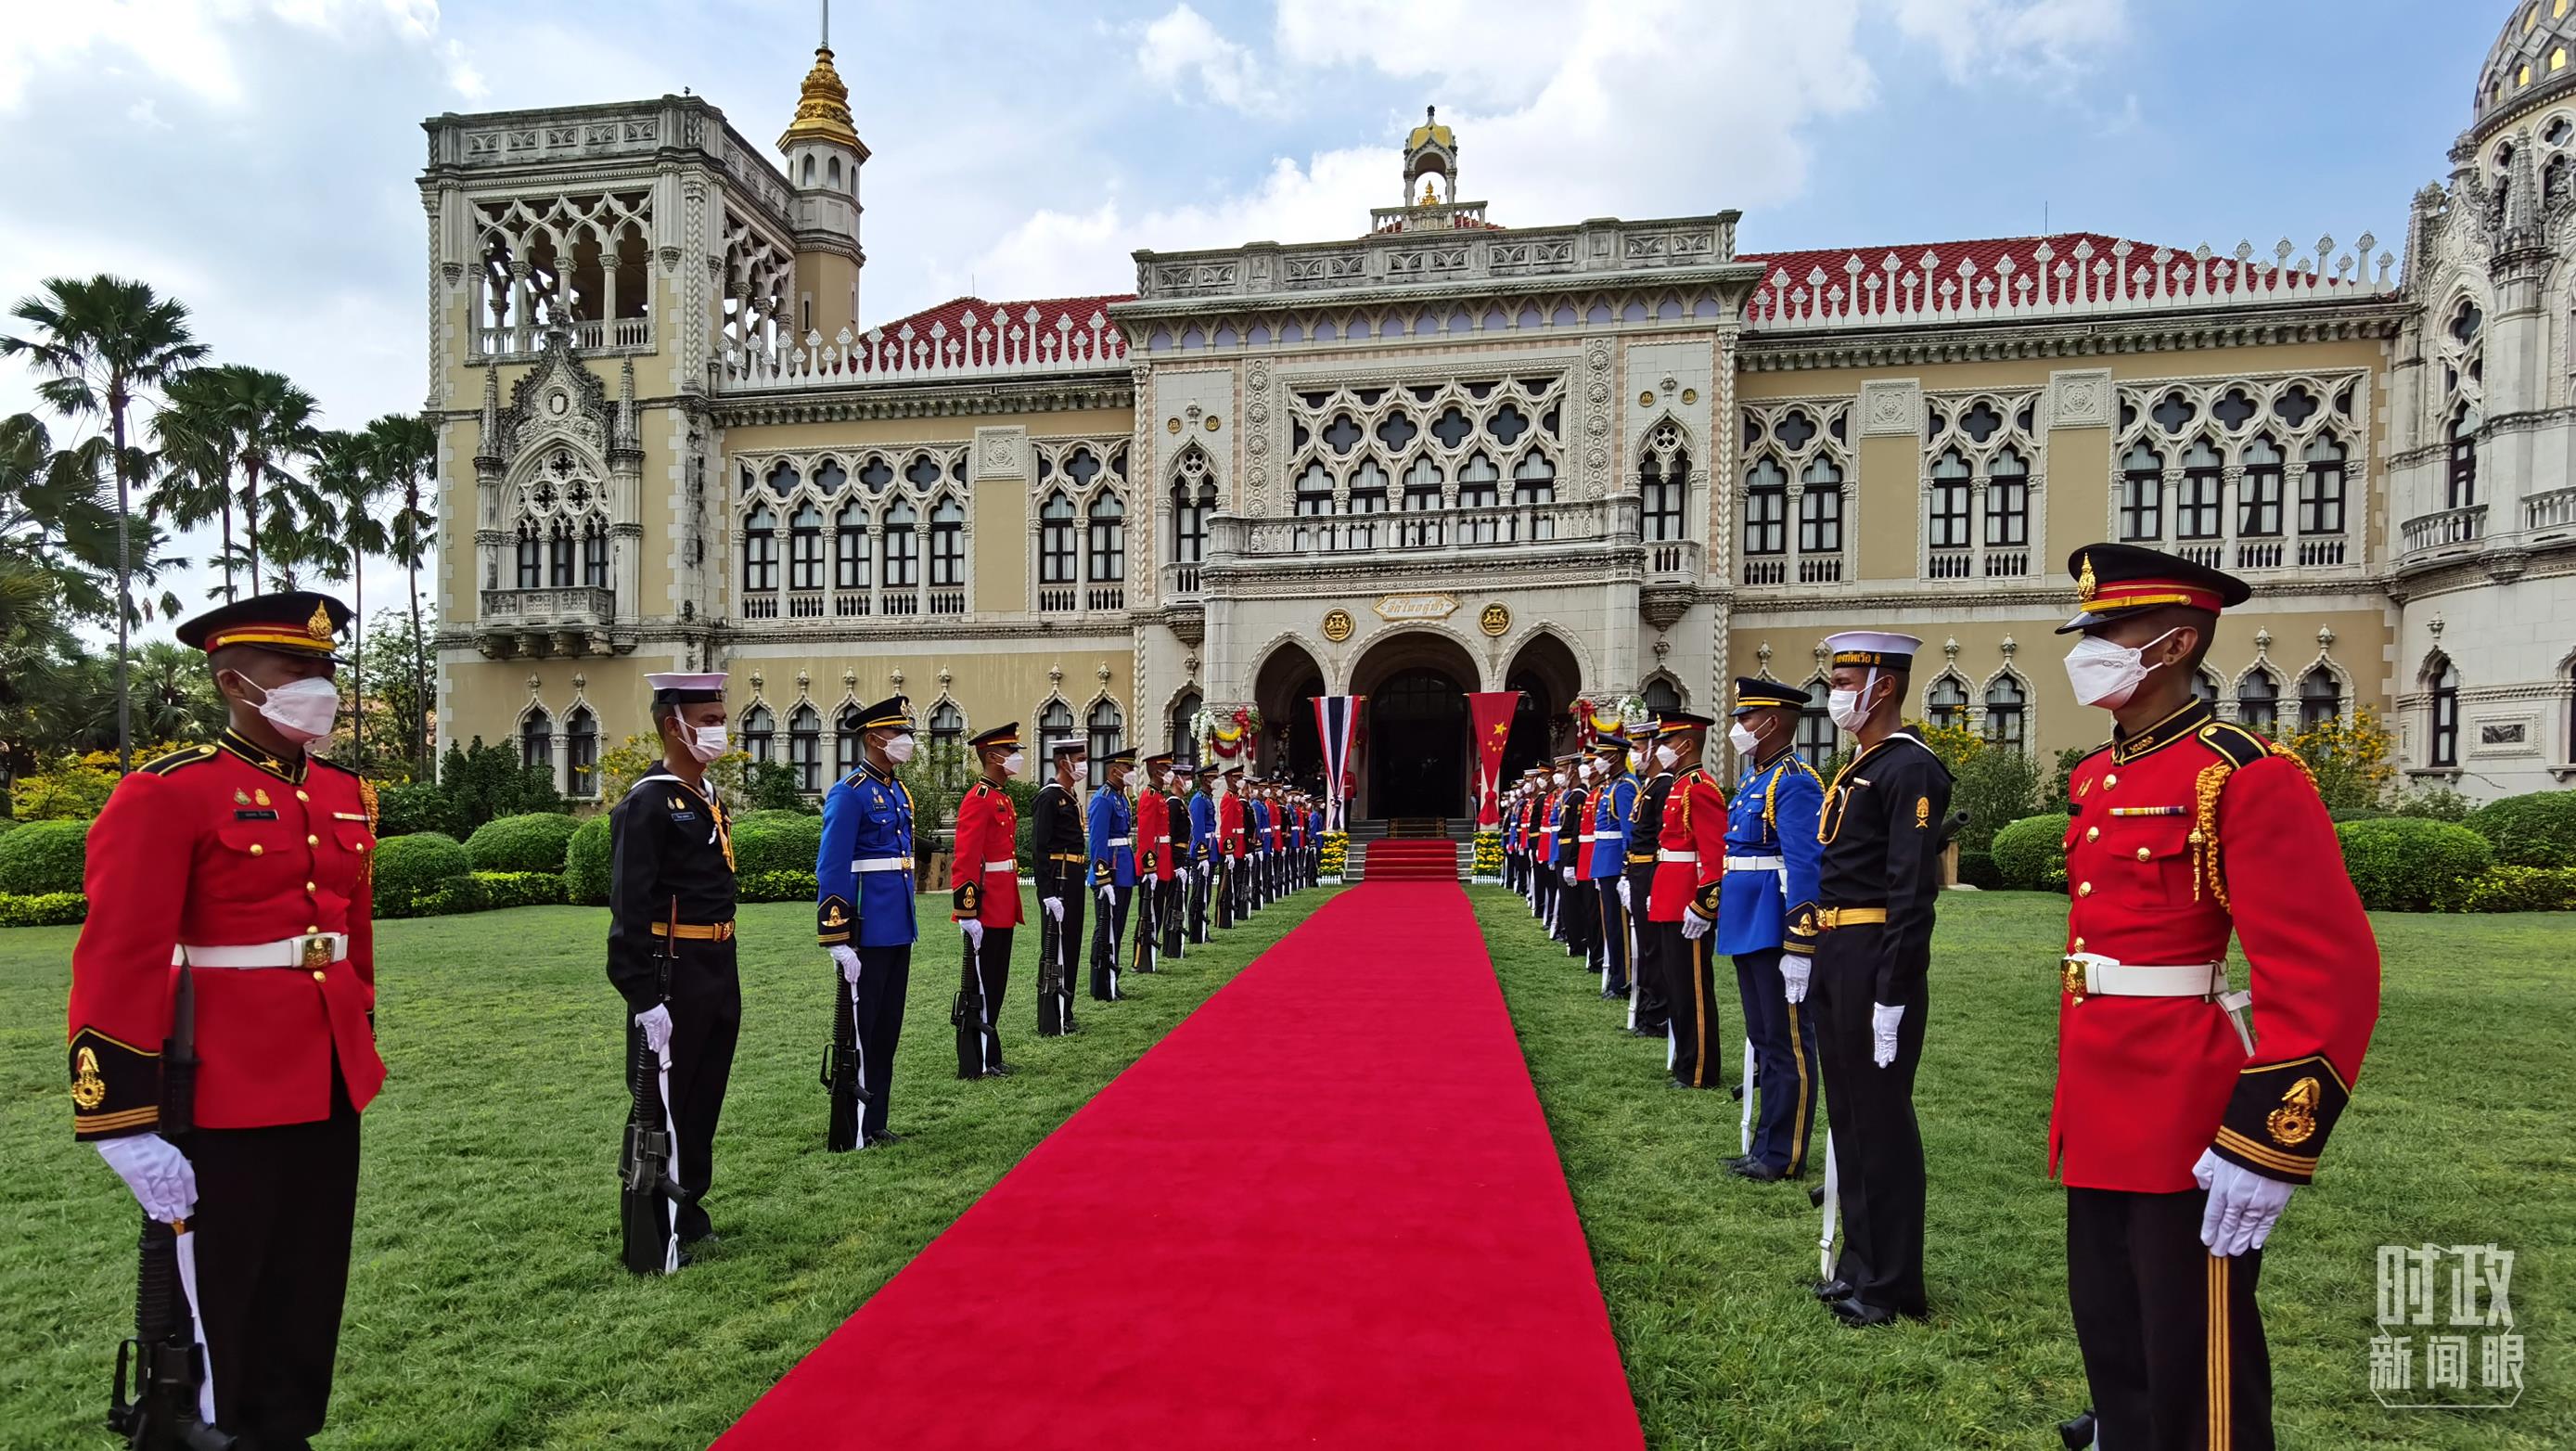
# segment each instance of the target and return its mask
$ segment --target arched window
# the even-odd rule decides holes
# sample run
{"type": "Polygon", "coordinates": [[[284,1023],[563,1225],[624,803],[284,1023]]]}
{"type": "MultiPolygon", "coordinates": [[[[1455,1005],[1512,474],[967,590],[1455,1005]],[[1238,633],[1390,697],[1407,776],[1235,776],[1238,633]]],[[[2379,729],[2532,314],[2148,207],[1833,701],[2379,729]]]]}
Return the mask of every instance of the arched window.
{"type": "Polygon", "coordinates": [[[1106,758],[1120,749],[1123,736],[1123,719],[1120,711],[1114,702],[1104,699],[1094,705],[1089,714],[1087,748],[1091,763],[1090,783],[1096,787],[1105,780],[1106,758]]]}
{"type": "Polygon", "coordinates": [[[1826,705],[1830,691],[1829,683],[1822,676],[1809,680],[1806,687],[1811,703],[1801,711],[1796,748],[1801,759],[1812,769],[1822,770],[1838,748],[1838,733],[1830,718],[1826,705]]]}
{"type": "Polygon", "coordinates": [[[1334,481],[1321,462],[1310,460],[1295,480],[1295,513],[1302,516],[1317,516],[1331,514],[1334,509],[1334,481]]]}
{"type": "Polygon", "coordinates": [[[1439,463],[1430,454],[1426,453],[1416,457],[1404,474],[1402,508],[1409,512],[1437,511],[1443,507],[1445,500],[1445,480],[1439,463]]]}
{"type": "Polygon", "coordinates": [[[2339,682],[2330,670],[2321,664],[2310,670],[2300,682],[2300,730],[2305,731],[2340,719],[2342,705],[2339,682]]]}
{"type": "Polygon", "coordinates": [[[1776,460],[1766,455],[1758,460],[1747,470],[1742,552],[1748,556],[1778,555],[1786,552],[1786,518],[1787,474],[1776,460]]]}
{"type": "Polygon", "coordinates": [[[942,700],[931,710],[928,720],[930,740],[933,751],[945,760],[950,752],[963,752],[966,722],[963,714],[953,702],[942,700]]]}
{"type": "Polygon", "coordinates": [[[965,556],[962,539],[964,512],[956,497],[944,495],[933,505],[930,516],[930,584],[933,589],[958,589],[963,587],[965,556]]]}
{"type": "Polygon", "coordinates": [[[1989,684],[1984,695],[1984,738],[1988,743],[2018,751],[2027,751],[2027,697],[2023,685],[2013,676],[2004,674],[1989,684]]]}
{"type": "Polygon", "coordinates": [[[2269,435],[2258,435],[2245,446],[2240,487],[2238,536],[2242,537],[2278,537],[2283,531],[2284,456],[2269,435]]]}
{"type": "Polygon", "coordinates": [[[2190,444],[2183,453],[2183,473],[2176,501],[2176,538],[2185,540],[2221,538],[2223,527],[2223,459],[2207,439],[2199,439],[2190,444]]]}
{"type": "Polygon", "coordinates": [[[1074,508],[1069,498],[1059,491],[1049,493],[1041,508],[1040,583],[1054,585],[1071,584],[1075,581],[1074,508]]]}
{"type": "Polygon", "coordinates": [[[1523,456],[1513,469],[1513,504],[1518,505],[1553,503],[1556,467],[1552,459],[1534,448],[1523,456]]]}
{"type": "Polygon", "coordinates": [[[2459,675],[2452,663],[2444,659],[2432,680],[2428,764],[2438,768],[2454,768],[2459,762],[2459,675]]]}
{"type": "Polygon", "coordinates": [[[1355,515],[1374,514],[1387,511],[1390,479],[1384,467],[1375,460],[1363,458],[1353,472],[1344,512],[1355,515]]]}
{"type": "Polygon", "coordinates": [[[521,730],[523,764],[532,769],[542,769],[551,776],[553,768],[553,754],[550,716],[541,708],[531,710],[523,720],[521,730]]]}
{"type": "Polygon", "coordinates": [[[789,588],[797,590],[815,590],[822,588],[823,549],[822,544],[823,514],[816,504],[809,500],[798,505],[789,522],[789,588]]]}
{"type": "Polygon", "coordinates": [[[2312,440],[2302,455],[2307,468],[2300,487],[2299,526],[2302,535],[2340,535],[2345,529],[2346,452],[2340,443],[2327,435],[2312,440]]]}
{"type": "Polygon", "coordinates": [[[2124,541],[2153,541],[2162,537],[2161,512],[2163,459],[2156,451],[2141,443],[2132,445],[2123,457],[2120,509],[2121,537],[2124,541]]]}
{"type": "Polygon", "coordinates": [[[1173,529],[1171,558],[1179,565],[1198,565],[1205,560],[1210,518],[1218,501],[1210,463],[1203,451],[1193,444],[1176,461],[1171,492],[1173,529]]]}
{"type": "Polygon", "coordinates": [[[844,704],[835,715],[835,758],[836,778],[845,777],[859,768],[863,758],[862,746],[864,735],[862,727],[863,713],[856,704],[844,704]]]}
{"type": "Polygon", "coordinates": [[[1802,487],[1798,510],[1798,552],[1803,556],[1838,556],[1842,548],[1844,471],[1834,460],[1819,452],[1800,473],[1802,487]]]}
{"type": "Polygon", "coordinates": [[[1075,720],[1069,706],[1061,700],[1052,700],[1044,707],[1039,716],[1038,729],[1042,773],[1052,779],[1056,749],[1075,740],[1075,720]]]}
{"type": "Polygon", "coordinates": [[[583,584],[589,588],[604,589],[610,587],[609,568],[610,559],[608,537],[604,524],[594,518],[585,526],[582,538],[583,568],[583,584]]]}
{"type": "MultiPolygon", "coordinates": [[[[2000,451],[1989,464],[1984,543],[1990,548],[2019,549],[2028,545],[2029,503],[2028,464],[2016,450],[2008,447],[2000,451]]],[[[1989,573],[1994,573],[1994,562],[1989,560],[1989,573]]]]}
{"type": "Polygon", "coordinates": [[[2477,482],[2478,466],[2475,435],[2478,423],[2470,409],[2464,405],[2452,413],[2446,429],[2448,457],[2446,473],[2446,508],[2458,509],[2474,506],[2477,501],[2477,482]]]}
{"type": "MultiPolygon", "coordinates": [[[[887,506],[880,520],[880,580],[886,590],[912,592],[919,585],[919,560],[918,513],[908,500],[897,498],[887,506]]],[[[897,612],[891,598],[888,603],[888,613],[897,612]]]]}
{"type": "Polygon", "coordinates": [[[1971,533],[1972,468],[1965,456],[1956,448],[1944,450],[1933,462],[1930,469],[1929,524],[1927,536],[1929,547],[1935,550],[1966,550],[1973,544],[1971,533]]]}
{"type": "Polygon", "coordinates": [[[595,716],[587,706],[574,708],[566,723],[567,757],[566,761],[570,795],[579,798],[595,798],[600,791],[597,769],[598,751],[598,734],[595,716]]]}
{"type": "Polygon", "coordinates": [[[515,577],[517,587],[523,589],[541,588],[543,584],[542,544],[537,526],[532,522],[523,521],[517,528],[515,555],[515,577]]]}
{"type": "Polygon", "coordinates": [[[820,717],[810,704],[801,703],[791,712],[789,724],[789,763],[795,772],[799,789],[808,793],[820,790],[819,770],[821,723],[820,717]]]}
{"type": "Polygon", "coordinates": [[[1125,570],[1125,528],[1123,502],[1114,492],[1104,491],[1093,500],[1088,510],[1087,578],[1093,584],[1113,584],[1123,581],[1125,570]]]}
{"type": "Polygon", "coordinates": [[[1649,542],[1684,538],[1690,458],[1688,449],[1676,428],[1669,424],[1656,428],[1648,437],[1640,459],[1639,479],[1644,537],[1649,542]]]}
{"type": "Polygon", "coordinates": [[[746,593],[763,593],[775,591],[778,586],[778,561],[777,516],[766,504],[754,508],[745,520],[742,542],[742,584],[746,593]]]}
{"type": "Polygon", "coordinates": [[[745,716],[741,736],[742,746],[752,761],[766,763],[774,758],[774,718],[767,706],[756,706],[745,716]]]}
{"type": "Polygon", "coordinates": [[[1194,691],[1184,694],[1174,704],[1169,718],[1170,732],[1168,748],[1178,760],[1186,762],[1195,760],[1199,752],[1192,736],[1192,723],[1203,706],[1203,697],[1194,691]]]}
{"type": "Polygon", "coordinates": [[[1938,729],[1964,725],[1969,701],[1965,685],[1954,676],[1945,674],[1933,681],[1927,691],[1926,714],[1928,723],[1938,729]]]}
{"type": "Polygon", "coordinates": [[[1681,710],[1683,703],[1677,687],[1669,680],[1659,676],[1647,682],[1641,697],[1648,710],[1658,716],[1681,710]]]}
{"type": "Polygon", "coordinates": [[[834,547],[835,565],[834,588],[839,591],[865,591],[869,584],[868,519],[861,502],[853,498],[836,512],[834,547]]]}
{"type": "Polygon", "coordinates": [[[2195,700],[2211,707],[2214,711],[2220,701],[2220,685],[2216,676],[2205,668],[2195,672],[2192,681],[2192,693],[2195,700]]]}
{"type": "Polygon", "coordinates": [[[551,526],[548,536],[548,584],[557,588],[571,587],[575,582],[577,539],[571,524],[559,520],[551,526]]]}
{"type": "MultiPolygon", "coordinates": [[[[1482,450],[1469,454],[1457,469],[1457,506],[1463,510],[1492,509],[1500,504],[1500,470],[1482,450]]],[[[1500,538],[1501,520],[1489,516],[1461,521],[1460,543],[1491,543],[1500,538]]]]}
{"type": "Polygon", "coordinates": [[[2241,679],[2237,688],[2237,721],[2249,729],[2268,735],[2277,731],[2279,691],[2278,681],[2268,671],[2258,668],[2241,679]]]}

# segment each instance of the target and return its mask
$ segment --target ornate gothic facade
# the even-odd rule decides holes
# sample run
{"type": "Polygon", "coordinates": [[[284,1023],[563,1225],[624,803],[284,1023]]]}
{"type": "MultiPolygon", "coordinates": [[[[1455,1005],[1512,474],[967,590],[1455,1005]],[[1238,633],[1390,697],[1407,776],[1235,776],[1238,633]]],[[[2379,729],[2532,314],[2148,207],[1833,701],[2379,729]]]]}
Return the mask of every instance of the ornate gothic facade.
{"type": "MultiPolygon", "coordinates": [[[[603,744],[644,728],[644,671],[728,668],[745,743],[819,787],[853,762],[855,703],[904,689],[938,737],[1018,718],[1042,735],[1169,743],[1203,707],[1258,707],[1264,765],[1302,771],[1313,757],[1303,697],[1327,690],[1373,697],[1363,814],[1445,814],[1465,804],[1462,688],[1528,691],[1522,756],[1577,694],[1711,707],[1736,673],[1811,681],[1832,630],[1903,627],[1931,641],[1916,708],[2034,752],[2092,742],[2105,723],[2069,697],[2050,630],[2067,612],[2066,550],[2096,537],[2147,541],[2244,574],[2258,599],[2223,624],[2201,685],[2226,714],[2276,732],[2371,705],[2393,717],[2408,772],[2483,796],[2550,785],[2576,767],[2576,21],[2564,0],[2518,6],[2482,74],[2449,181],[2415,197],[2401,256],[2371,239],[2212,253],[2088,234],[1741,255],[1734,214],[1502,227],[1457,191],[1461,139],[1431,116],[1411,132],[1365,233],[1331,241],[1138,256],[1133,293],[1019,303],[966,298],[887,324],[861,321],[860,143],[826,49],[775,152],[753,147],[700,98],[429,120],[430,397],[442,430],[439,693],[442,734],[516,740],[583,795],[603,744]]],[[[1820,710],[1804,744],[1833,747],[1820,710]]]]}

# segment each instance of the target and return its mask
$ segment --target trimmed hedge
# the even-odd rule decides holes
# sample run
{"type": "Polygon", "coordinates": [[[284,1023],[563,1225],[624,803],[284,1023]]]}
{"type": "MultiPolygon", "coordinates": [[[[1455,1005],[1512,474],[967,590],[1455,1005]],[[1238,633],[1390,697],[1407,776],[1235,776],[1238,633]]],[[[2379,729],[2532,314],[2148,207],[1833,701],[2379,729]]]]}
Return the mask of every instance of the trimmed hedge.
{"type": "Polygon", "coordinates": [[[1988,890],[2000,889],[2004,884],[1991,852],[1967,850],[1963,848],[1958,857],[1958,879],[1961,884],[1988,890]]]}
{"type": "Polygon", "coordinates": [[[769,870],[741,873],[737,880],[737,898],[743,902],[816,901],[818,890],[816,873],[810,869],[800,870],[769,870]]]}
{"type": "Polygon", "coordinates": [[[480,896],[480,909],[495,909],[539,905],[560,905],[566,901],[565,879],[562,875],[542,872],[497,872],[475,871],[470,879],[480,896]]]}
{"type": "Polygon", "coordinates": [[[552,813],[534,813],[497,818],[476,829],[464,844],[476,872],[561,874],[565,870],[567,847],[579,824],[568,816],[552,813]]]}
{"type": "Polygon", "coordinates": [[[440,907],[431,900],[446,883],[469,878],[473,866],[465,847],[442,833],[424,832],[380,841],[376,852],[373,887],[376,916],[386,918],[434,914],[442,910],[465,910],[458,907],[440,907]]]}
{"type": "Polygon", "coordinates": [[[761,873],[801,872],[809,879],[808,897],[813,893],[810,885],[820,853],[822,823],[819,817],[777,811],[752,813],[736,822],[732,835],[737,872],[744,880],[761,873]]]}
{"type": "Polygon", "coordinates": [[[2499,863],[2519,867],[2576,867],[2576,791],[2558,790],[2501,798],[2467,815],[2463,824],[2489,842],[2499,863]]]}
{"type": "Polygon", "coordinates": [[[2499,864],[2469,885],[2464,909],[2471,912],[2563,911],[2576,909],[2576,867],[2540,868],[2499,864]]]}
{"type": "Polygon", "coordinates": [[[580,824],[568,843],[564,868],[564,878],[567,900],[579,905],[606,905],[609,893],[609,873],[612,855],[612,818],[603,812],[580,824]]]}
{"type": "Polygon", "coordinates": [[[2336,829],[2347,871],[2365,906],[2377,910],[2422,911],[2459,911],[2466,907],[2473,883],[2494,864],[2494,852],[2485,838],[2464,826],[2415,818],[2390,818],[2342,823],[2336,829]]]}
{"type": "Polygon", "coordinates": [[[35,895],[81,892],[84,885],[86,835],[90,824],[87,820],[47,820],[24,823],[20,828],[0,837],[0,894],[35,895]]]}
{"type": "Polygon", "coordinates": [[[739,813],[730,818],[734,827],[738,832],[742,827],[755,823],[793,823],[810,819],[818,819],[819,813],[781,808],[762,808],[739,813]]]}
{"type": "Polygon", "coordinates": [[[0,834],[4,834],[22,824],[19,820],[13,817],[0,817],[0,834]]]}
{"type": "Polygon", "coordinates": [[[377,832],[381,839],[434,831],[454,836],[462,830],[461,819],[447,793],[434,782],[405,782],[379,787],[377,832]]]}
{"type": "Polygon", "coordinates": [[[79,892],[55,892],[31,895],[0,895],[0,928],[67,925],[79,924],[86,919],[87,899],[79,892]]]}
{"type": "Polygon", "coordinates": [[[1989,850],[1999,884],[2006,889],[2063,891],[2067,881],[2063,842],[2072,817],[2062,813],[2023,818],[1997,830],[1989,850]]]}

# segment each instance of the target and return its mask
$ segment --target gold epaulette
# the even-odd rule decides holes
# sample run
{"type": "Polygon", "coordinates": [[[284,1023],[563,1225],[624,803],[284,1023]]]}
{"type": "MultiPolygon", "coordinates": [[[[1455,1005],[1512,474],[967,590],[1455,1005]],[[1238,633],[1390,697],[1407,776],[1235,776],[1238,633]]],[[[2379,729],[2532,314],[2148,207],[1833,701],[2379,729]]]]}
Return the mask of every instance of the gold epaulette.
{"type": "Polygon", "coordinates": [[[211,759],[218,754],[218,748],[210,744],[202,744],[174,750],[136,768],[137,773],[160,776],[182,767],[211,759]]]}

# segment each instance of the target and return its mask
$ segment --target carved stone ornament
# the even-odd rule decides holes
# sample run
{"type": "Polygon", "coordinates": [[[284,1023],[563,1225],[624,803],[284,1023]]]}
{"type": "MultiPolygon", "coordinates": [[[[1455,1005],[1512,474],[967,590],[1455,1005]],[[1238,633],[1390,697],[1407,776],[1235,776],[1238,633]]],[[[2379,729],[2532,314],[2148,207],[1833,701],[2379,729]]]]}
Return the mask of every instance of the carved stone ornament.
{"type": "Polygon", "coordinates": [[[1321,632],[1327,641],[1337,644],[1347,641],[1354,633],[1355,625],[1353,618],[1347,610],[1336,608],[1325,613],[1321,622],[1321,632]]]}
{"type": "Polygon", "coordinates": [[[2106,427],[2112,424],[2114,391],[2108,369],[2054,370],[2050,375],[2049,427],[2106,427]]]}
{"type": "Polygon", "coordinates": [[[1912,379],[1886,380],[1865,380],[1861,386],[1861,432],[1863,436],[1916,436],[1923,429],[1923,408],[1919,381],[1912,379]]]}
{"type": "Polygon", "coordinates": [[[1479,616],[1479,628],[1489,637],[1499,638],[1509,632],[1512,618],[1509,609],[1497,601],[1485,606],[1479,616]]]}
{"type": "Polygon", "coordinates": [[[974,431],[975,466],[977,478],[1017,479],[1026,477],[1025,429],[1016,427],[979,428],[974,431]]]}

